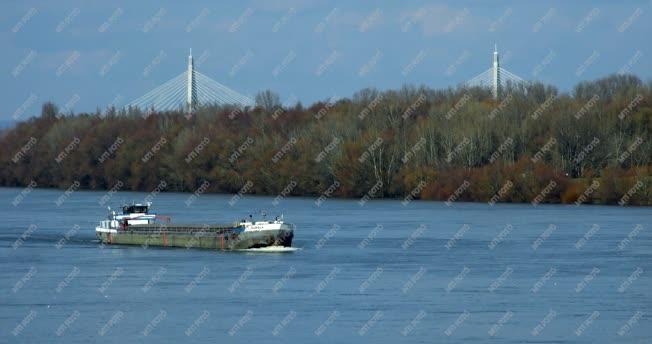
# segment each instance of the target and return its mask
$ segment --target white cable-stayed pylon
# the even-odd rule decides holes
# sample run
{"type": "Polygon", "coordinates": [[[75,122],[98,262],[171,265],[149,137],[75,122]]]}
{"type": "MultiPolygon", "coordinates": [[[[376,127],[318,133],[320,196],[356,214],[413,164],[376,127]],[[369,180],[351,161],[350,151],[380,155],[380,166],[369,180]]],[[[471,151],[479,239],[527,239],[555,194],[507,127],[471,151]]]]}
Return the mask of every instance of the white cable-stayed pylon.
{"type": "Polygon", "coordinates": [[[499,57],[496,47],[494,53],[493,66],[485,71],[479,74],[466,82],[465,85],[471,87],[490,87],[492,91],[492,95],[496,100],[499,96],[501,90],[509,83],[514,84],[526,83],[525,80],[511,72],[501,67],[500,68],[499,57]]]}
{"type": "Polygon", "coordinates": [[[140,97],[127,104],[126,107],[138,108],[142,110],[169,111],[184,110],[189,113],[193,112],[199,105],[209,105],[213,104],[222,105],[233,105],[242,107],[255,105],[250,98],[239,93],[225,86],[205,75],[195,70],[192,58],[192,54],[189,55],[188,70],[173,78],[140,97]]]}

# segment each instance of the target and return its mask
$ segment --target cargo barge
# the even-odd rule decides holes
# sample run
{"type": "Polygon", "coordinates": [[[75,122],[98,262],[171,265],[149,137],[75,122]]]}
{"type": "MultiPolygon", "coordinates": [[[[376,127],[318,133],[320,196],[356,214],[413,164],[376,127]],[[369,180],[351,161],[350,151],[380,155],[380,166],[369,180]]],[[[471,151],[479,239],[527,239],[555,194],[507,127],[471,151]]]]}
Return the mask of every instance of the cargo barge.
{"type": "Polygon", "coordinates": [[[291,247],[294,229],[294,225],[285,223],[281,217],[270,220],[254,221],[251,214],[249,220],[244,220],[231,224],[170,224],[170,218],[150,213],[151,203],[145,204],[135,204],[122,207],[122,214],[118,214],[110,209],[107,220],[103,220],[96,228],[96,236],[104,244],[132,245],[172,247],[197,248],[216,250],[234,250],[269,247],[274,246],[291,247]]]}

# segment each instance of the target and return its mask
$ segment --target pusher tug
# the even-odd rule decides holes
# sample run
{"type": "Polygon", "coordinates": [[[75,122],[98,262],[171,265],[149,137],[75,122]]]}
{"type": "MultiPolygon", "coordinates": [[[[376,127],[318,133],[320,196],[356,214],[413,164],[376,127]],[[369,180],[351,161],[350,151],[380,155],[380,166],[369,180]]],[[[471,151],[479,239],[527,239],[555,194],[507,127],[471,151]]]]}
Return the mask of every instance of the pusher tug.
{"type": "Polygon", "coordinates": [[[151,203],[127,205],[122,207],[122,214],[118,215],[109,208],[108,219],[100,222],[96,229],[97,238],[104,244],[135,245],[192,248],[200,248],[218,250],[236,250],[262,248],[274,246],[291,247],[293,236],[294,225],[285,223],[282,218],[277,218],[272,221],[254,221],[250,214],[250,220],[245,220],[232,224],[171,224],[169,217],[156,215],[149,212],[151,203]]]}

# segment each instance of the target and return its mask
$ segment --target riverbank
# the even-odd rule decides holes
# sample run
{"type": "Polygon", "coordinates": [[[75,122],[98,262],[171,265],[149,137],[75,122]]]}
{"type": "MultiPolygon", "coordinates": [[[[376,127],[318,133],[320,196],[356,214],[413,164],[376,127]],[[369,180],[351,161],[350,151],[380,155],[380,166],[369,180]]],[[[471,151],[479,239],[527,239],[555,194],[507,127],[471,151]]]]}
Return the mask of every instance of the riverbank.
{"type": "Polygon", "coordinates": [[[55,187],[72,191],[79,189],[118,191],[221,193],[244,195],[307,196],[324,199],[340,197],[366,200],[380,198],[483,202],[652,205],[652,145],[649,141],[652,124],[652,107],[646,100],[652,98],[650,87],[633,76],[616,75],[594,81],[580,83],[571,94],[559,93],[554,87],[538,84],[508,90],[509,98],[495,100],[487,90],[465,88],[437,90],[407,86],[395,91],[363,90],[351,97],[316,103],[306,108],[299,104],[283,106],[270,100],[253,108],[203,106],[190,116],[180,112],[144,113],[136,109],[62,115],[53,103],[44,104],[40,115],[0,132],[0,185],[11,186],[55,187]]]}
{"type": "MultiPolygon", "coordinates": [[[[270,196],[275,198],[271,205],[276,206],[282,200],[288,198],[311,198],[319,206],[328,199],[334,199],[357,200],[359,205],[363,207],[370,199],[384,199],[400,201],[405,206],[416,200],[427,201],[440,201],[449,206],[456,202],[465,202],[486,203],[492,206],[499,203],[528,204],[535,206],[540,204],[599,205],[636,206],[652,206],[652,200],[649,195],[640,191],[652,182],[650,176],[644,180],[636,177],[625,177],[606,180],[602,178],[567,180],[563,182],[564,189],[560,192],[553,190],[560,185],[555,182],[546,186],[537,194],[530,199],[523,198],[517,199],[510,191],[514,185],[510,180],[494,195],[473,199],[467,191],[454,190],[450,195],[444,194],[430,194],[412,193],[402,197],[372,197],[365,195],[359,197],[334,195],[327,192],[320,194],[288,194],[283,192],[276,194],[266,194],[241,192],[235,193],[214,192],[198,190],[177,190],[162,188],[160,183],[156,189],[146,189],[138,190],[117,188],[107,189],[96,189],[84,188],[75,183],[66,188],[60,187],[42,187],[35,183],[26,185],[0,186],[4,188],[15,188],[16,194],[14,202],[18,204],[34,189],[50,189],[62,191],[57,202],[63,202],[78,190],[106,192],[106,204],[111,196],[119,191],[142,192],[148,195],[145,200],[151,200],[161,193],[184,193],[195,199],[203,194],[230,195],[236,203],[240,199],[250,196],[270,196]],[[610,190],[619,190],[614,192],[599,191],[601,186],[610,190]],[[621,196],[617,197],[621,190],[626,190],[621,196]],[[553,198],[550,194],[556,195],[560,198],[553,198]]],[[[465,185],[463,181],[462,188],[466,185],[471,189],[471,182],[465,185]]]]}

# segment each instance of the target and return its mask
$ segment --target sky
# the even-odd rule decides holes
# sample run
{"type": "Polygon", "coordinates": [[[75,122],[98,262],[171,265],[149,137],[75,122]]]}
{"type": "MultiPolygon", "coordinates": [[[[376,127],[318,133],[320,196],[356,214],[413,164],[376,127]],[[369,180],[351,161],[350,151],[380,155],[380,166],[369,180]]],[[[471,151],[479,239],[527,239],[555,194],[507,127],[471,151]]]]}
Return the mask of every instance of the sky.
{"type": "Polygon", "coordinates": [[[270,89],[279,94],[284,104],[299,101],[306,104],[335,97],[349,97],[363,88],[396,89],[406,84],[425,85],[434,88],[455,87],[491,67],[494,45],[498,47],[503,67],[524,79],[541,81],[568,92],[580,81],[591,80],[620,72],[634,73],[645,81],[652,78],[651,39],[652,29],[652,1],[316,1],[294,0],[263,1],[4,1],[0,4],[1,84],[0,120],[22,120],[39,114],[42,102],[53,101],[63,109],[78,112],[124,105],[184,71],[191,47],[197,70],[236,91],[252,97],[261,90],[270,89]]]}

